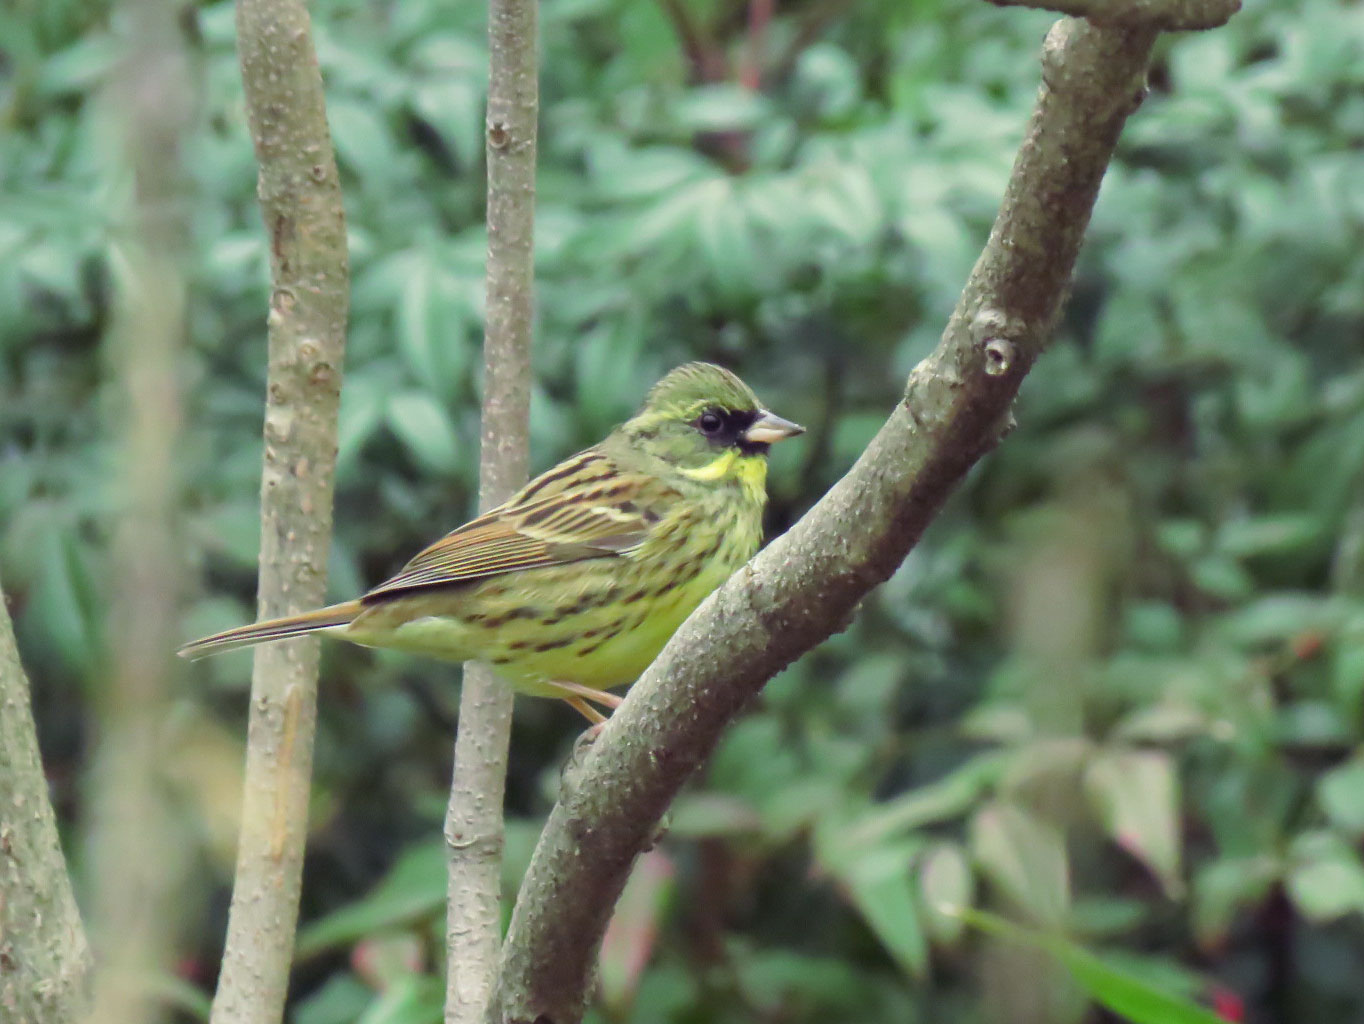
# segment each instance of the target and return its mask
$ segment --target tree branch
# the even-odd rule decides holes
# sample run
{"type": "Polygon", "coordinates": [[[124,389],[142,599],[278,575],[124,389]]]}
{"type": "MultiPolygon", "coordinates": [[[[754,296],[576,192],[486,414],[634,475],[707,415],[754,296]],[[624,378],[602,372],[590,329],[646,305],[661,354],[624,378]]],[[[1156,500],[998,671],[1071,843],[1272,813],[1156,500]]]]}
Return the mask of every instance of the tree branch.
{"type": "Polygon", "coordinates": [[[116,238],[122,272],[116,275],[115,315],[107,346],[118,399],[113,425],[120,444],[113,483],[119,507],[112,554],[109,623],[112,666],[98,696],[94,769],[90,774],[89,857],[91,932],[97,962],[92,1019],[111,1024],[130,1024],[150,1019],[155,1001],[147,979],[168,972],[179,924],[171,817],[165,801],[164,723],[175,673],[174,634],[183,577],[176,525],[179,502],[175,453],[181,418],[179,359],[183,337],[187,285],[183,272],[188,214],[182,167],[182,143],[194,115],[194,90],[175,6],[165,0],[142,0],[125,6],[124,55],[111,83],[121,129],[121,157],[130,170],[134,196],[116,238]]]}
{"type": "Polygon", "coordinates": [[[0,777],[5,780],[0,792],[0,958],[0,1018],[42,1024],[65,1024],[83,1017],[88,1005],[92,961],[65,864],[37,744],[27,680],[22,669],[4,597],[0,593],[0,777]]]}
{"type": "Polygon", "coordinates": [[[1047,10],[1087,19],[1097,24],[1145,26],[1165,31],[1204,30],[1220,26],[1241,8],[1240,0],[988,0],[1000,7],[1016,6],[1047,10]]]}
{"type": "MultiPolygon", "coordinates": [[[[326,121],[322,85],[303,0],[237,0],[238,47],[251,131],[260,167],[258,193],[269,238],[272,274],[258,607],[262,619],[319,606],[324,599],[326,559],[330,542],[337,413],[348,301],[348,265],[340,184],[326,121]]],[[[255,653],[241,832],[224,959],[212,1015],[212,1024],[262,1024],[282,1018],[296,923],[315,727],[318,640],[307,638],[259,647],[255,653]]]]}
{"type": "Polygon", "coordinates": [[[581,1019],[599,942],[635,856],[647,845],[668,803],[713,749],[724,727],[778,670],[844,625],[862,596],[893,573],[956,484],[1008,427],[1011,402],[1057,321],[1096,194],[1123,124],[1143,96],[1146,69],[1157,30],[1148,26],[1099,26],[1068,19],[1055,24],[1044,45],[1042,87],[992,233],[935,352],[910,374],[904,397],[857,463],[806,516],[718,590],[684,624],[616,712],[583,763],[575,784],[551,813],[524,881],[505,945],[489,1023],[571,1024],[581,1019]]]}
{"type": "MultiPolygon", "coordinates": [[[[531,339],[533,323],[533,239],[538,101],[536,0],[491,0],[489,12],[490,85],[486,121],[488,255],[486,267],[486,306],[479,507],[486,511],[506,499],[527,477],[531,339]]],[[[492,988],[500,941],[501,864],[503,843],[503,804],[513,701],[513,692],[484,665],[465,666],[445,834],[448,846],[447,973],[445,1020],[451,1024],[473,1024],[483,1017],[492,988]]]]}

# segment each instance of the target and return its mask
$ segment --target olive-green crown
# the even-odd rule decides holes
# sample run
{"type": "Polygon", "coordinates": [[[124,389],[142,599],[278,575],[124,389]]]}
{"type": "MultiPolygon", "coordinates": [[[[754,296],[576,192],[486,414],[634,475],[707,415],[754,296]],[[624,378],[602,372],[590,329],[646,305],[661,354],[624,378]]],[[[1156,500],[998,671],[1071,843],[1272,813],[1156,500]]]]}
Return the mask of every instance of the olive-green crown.
{"type": "Polygon", "coordinates": [[[642,406],[641,415],[662,414],[682,420],[690,420],[711,406],[734,411],[757,411],[762,406],[752,389],[731,372],[717,365],[698,361],[685,364],[671,371],[650,389],[642,406]]]}

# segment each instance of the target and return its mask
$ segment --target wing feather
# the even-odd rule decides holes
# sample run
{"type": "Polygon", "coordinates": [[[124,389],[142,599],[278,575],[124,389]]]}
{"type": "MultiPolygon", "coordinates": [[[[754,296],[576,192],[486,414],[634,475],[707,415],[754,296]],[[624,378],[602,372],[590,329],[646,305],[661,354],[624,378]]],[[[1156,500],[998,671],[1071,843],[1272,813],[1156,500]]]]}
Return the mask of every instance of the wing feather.
{"type": "Polygon", "coordinates": [[[362,600],[369,602],[416,589],[447,586],[524,569],[561,565],[584,559],[625,556],[640,545],[681,495],[653,477],[622,471],[601,451],[588,450],[536,478],[506,503],[456,529],[416,555],[398,574],[368,592],[362,600]]]}

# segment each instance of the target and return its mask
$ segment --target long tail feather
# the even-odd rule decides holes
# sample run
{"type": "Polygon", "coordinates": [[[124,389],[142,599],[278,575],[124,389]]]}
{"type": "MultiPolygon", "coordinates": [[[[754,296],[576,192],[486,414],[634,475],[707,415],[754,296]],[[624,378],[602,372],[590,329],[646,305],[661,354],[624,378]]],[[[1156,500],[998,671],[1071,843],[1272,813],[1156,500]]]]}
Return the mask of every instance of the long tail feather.
{"type": "Polygon", "coordinates": [[[206,637],[183,646],[176,652],[182,657],[193,660],[203,657],[241,648],[292,637],[347,624],[352,621],[361,610],[361,604],[357,599],[300,614],[264,621],[236,628],[206,637]]]}

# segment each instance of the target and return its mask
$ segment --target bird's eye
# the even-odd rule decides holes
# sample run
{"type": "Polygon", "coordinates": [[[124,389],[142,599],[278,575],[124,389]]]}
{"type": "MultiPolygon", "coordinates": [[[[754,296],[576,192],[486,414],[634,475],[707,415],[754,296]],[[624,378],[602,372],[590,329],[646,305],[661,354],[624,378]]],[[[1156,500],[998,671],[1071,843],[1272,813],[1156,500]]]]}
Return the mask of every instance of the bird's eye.
{"type": "Polygon", "coordinates": [[[724,418],[718,410],[708,409],[701,414],[697,421],[697,425],[704,434],[711,435],[718,433],[724,427],[724,418]]]}

